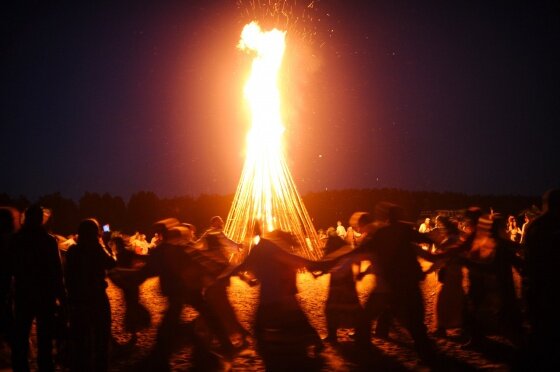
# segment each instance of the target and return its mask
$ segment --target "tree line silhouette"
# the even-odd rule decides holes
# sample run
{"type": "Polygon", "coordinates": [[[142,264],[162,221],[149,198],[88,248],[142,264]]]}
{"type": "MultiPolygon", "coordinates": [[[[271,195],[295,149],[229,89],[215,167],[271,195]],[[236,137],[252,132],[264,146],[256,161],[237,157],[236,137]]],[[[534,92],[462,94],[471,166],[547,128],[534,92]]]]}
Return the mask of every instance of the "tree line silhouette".
{"type": "MultiPolygon", "coordinates": [[[[79,222],[84,218],[95,217],[104,224],[109,224],[111,229],[131,233],[135,231],[149,231],[154,221],[169,217],[173,217],[193,224],[201,229],[206,227],[211,217],[215,215],[227,217],[234,195],[202,194],[198,196],[181,196],[169,198],[162,198],[150,191],[140,191],[131,195],[128,201],[119,196],[87,192],[77,201],[65,197],[58,192],[42,196],[32,201],[23,196],[14,197],[0,192],[0,206],[10,206],[22,211],[33,203],[38,203],[52,211],[52,216],[49,222],[49,229],[56,233],[65,235],[75,233],[79,222]]],[[[442,210],[461,210],[474,205],[488,211],[491,207],[494,211],[509,215],[518,215],[529,209],[536,209],[540,204],[540,196],[506,195],[474,195],[452,192],[409,191],[391,188],[381,189],[349,189],[306,193],[302,198],[316,228],[325,228],[334,225],[337,220],[347,221],[354,211],[373,211],[375,205],[381,201],[389,201],[404,207],[406,220],[416,221],[422,212],[442,210]]]]}

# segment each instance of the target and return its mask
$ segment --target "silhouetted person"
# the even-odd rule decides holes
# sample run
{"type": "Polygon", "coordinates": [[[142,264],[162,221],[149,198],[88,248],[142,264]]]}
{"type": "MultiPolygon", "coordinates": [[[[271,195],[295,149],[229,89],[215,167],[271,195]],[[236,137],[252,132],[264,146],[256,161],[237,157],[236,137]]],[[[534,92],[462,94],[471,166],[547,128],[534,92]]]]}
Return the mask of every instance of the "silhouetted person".
{"type": "Polygon", "coordinates": [[[10,240],[18,227],[18,221],[19,213],[14,208],[8,207],[0,207],[0,343],[10,343],[12,335],[13,318],[12,307],[11,279],[10,270],[9,250],[8,245],[10,240]]]}
{"type": "Polygon", "coordinates": [[[560,276],[558,270],[558,264],[560,260],[560,189],[553,189],[546,192],[543,196],[543,214],[532,221],[527,228],[525,239],[526,268],[527,282],[527,309],[531,328],[530,347],[533,357],[529,364],[537,363],[540,367],[554,365],[560,345],[560,309],[558,299],[558,295],[560,287],[560,276]]]}
{"type": "Polygon", "coordinates": [[[53,352],[53,343],[57,300],[61,306],[65,301],[65,294],[62,269],[56,239],[47,233],[42,224],[43,220],[43,208],[37,205],[32,205],[25,212],[25,219],[22,229],[15,234],[10,245],[11,263],[11,271],[14,281],[14,336],[12,354],[12,364],[14,371],[28,371],[29,335],[33,320],[36,320],[38,346],[38,366],[40,371],[54,371],[53,352]]]}
{"type": "Polygon", "coordinates": [[[124,329],[131,334],[131,341],[136,342],[137,336],[137,332],[150,326],[151,322],[151,317],[149,311],[140,303],[139,288],[139,284],[136,277],[143,260],[134,252],[132,248],[127,248],[122,237],[114,237],[109,240],[109,247],[115,255],[117,262],[116,267],[109,272],[109,277],[117,287],[121,289],[125,303],[124,329]]]}
{"type": "Polygon", "coordinates": [[[438,248],[438,252],[447,253],[446,259],[436,262],[434,266],[440,268],[437,272],[438,280],[441,284],[437,294],[436,303],[436,328],[435,335],[439,337],[445,337],[448,329],[452,329],[463,328],[466,303],[466,295],[463,288],[463,268],[465,251],[461,249],[460,231],[454,221],[447,217],[440,218],[444,238],[438,248]]]}
{"type": "MultiPolygon", "coordinates": [[[[232,346],[239,348],[247,345],[247,338],[250,334],[240,323],[228,298],[227,289],[230,285],[230,275],[225,274],[220,276],[211,284],[205,289],[205,298],[221,322],[223,327],[228,333],[231,340],[232,346]]],[[[222,218],[218,216],[214,216],[211,220],[211,225],[209,229],[205,231],[197,242],[197,246],[201,247],[206,253],[214,256],[218,261],[223,262],[227,272],[233,273],[234,267],[229,258],[236,254],[242,249],[242,245],[235,242],[228,238],[223,231],[224,225],[222,218]],[[228,265],[230,270],[227,270],[228,265]]]]}
{"type": "Polygon", "coordinates": [[[364,340],[364,344],[370,345],[371,339],[371,322],[376,320],[374,336],[381,338],[388,338],[393,319],[390,308],[391,297],[390,292],[390,288],[384,277],[377,272],[378,268],[375,264],[368,246],[375,231],[381,227],[386,226],[387,214],[384,203],[380,203],[375,209],[375,221],[370,214],[366,212],[355,212],[350,219],[350,224],[361,234],[358,248],[355,253],[362,254],[361,258],[371,262],[367,269],[357,275],[357,280],[361,280],[366,274],[373,274],[375,277],[375,285],[369,294],[365,303],[365,311],[364,311],[366,322],[363,329],[359,329],[358,333],[364,340]]]}
{"type": "MultiPolygon", "coordinates": [[[[144,366],[153,370],[169,370],[169,359],[174,350],[174,343],[184,306],[189,304],[197,311],[208,327],[218,339],[224,350],[230,347],[230,340],[213,310],[204,299],[203,290],[214,274],[224,269],[223,263],[217,263],[209,259],[205,261],[200,252],[193,246],[191,230],[183,226],[175,219],[170,218],[156,222],[153,229],[161,235],[161,243],[153,248],[145,266],[141,269],[140,277],[158,276],[162,293],[167,299],[167,308],[158,329],[155,345],[144,366]]],[[[205,353],[209,346],[202,339],[195,337],[194,341],[197,352],[205,353]]]]}
{"type": "Polygon", "coordinates": [[[524,262],[521,257],[520,252],[520,245],[516,242],[509,240],[503,233],[506,223],[505,219],[499,217],[494,219],[491,231],[491,235],[496,242],[495,255],[491,265],[496,279],[497,288],[497,294],[499,298],[499,304],[498,320],[500,333],[505,336],[512,342],[515,347],[520,348],[524,347],[525,338],[522,323],[523,322],[520,304],[516,294],[513,271],[514,268],[520,274],[524,275],[524,262]]]}
{"type": "Polygon", "coordinates": [[[298,270],[305,267],[310,268],[314,266],[313,262],[298,256],[289,253],[295,244],[295,239],[287,232],[277,230],[267,234],[267,239],[261,238],[258,244],[252,249],[245,262],[246,266],[255,276],[260,284],[260,294],[254,324],[254,329],[258,350],[264,361],[267,370],[294,368],[306,369],[320,359],[314,358],[309,358],[307,353],[308,349],[317,356],[323,346],[320,338],[300,306],[296,296],[297,292],[296,279],[298,270]]]}
{"type": "Polygon", "coordinates": [[[468,267],[468,274],[467,309],[465,313],[465,324],[464,328],[467,335],[470,339],[465,346],[474,346],[479,345],[484,336],[483,323],[484,318],[480,313],[484,306],[485,299],[487,295],[487,279],[488,273],[485,269],[484,263],[490,260],[490,257],[493,250],[493,244],[487,244],[491,242],[490,233],[492,222],[487,215],[483,216],[479,209],[470,215],[470,233],[466,238],[464,243],[468,250],[467,257],[464,264],[468,267]]]}
{"type": "Polygon", "coordinates": [[[69,311],[71,370],[76,372],[93,371],[108,371],[108,354],[111,337],[111,314],[109,301],[106,292],[107,285],[105,273],[116,265],[115,257],[101,244],[101,232],[99,224],[95,219],[86,219],[81,222],[78,228],[78,237],[77,244],[70,247],[66,255],[66,282],[68,293],[69,311]]]}
{"type": "Polygon", "coordinates": [[[469,273],[468,308],[466,315],[465,331],[470,340],[465,346],[474,347],[480,347],[486,345],[486,335],[498,333],[508,338],[516,348],[524,347],[524,332],[522,328],[522,317],[520,303],[516,295],[513,274],[514,267],[518,272],[523,273],[523,261],[520,255],[520,245],[510,240],[506,230],[506,220],[497,214],[478,217],[478,223],[472,238],[467,238],[467,243],[470,239],[470,250],[465,261],[469,273]]]}
{"type": "MultiPolygon", "coordinates": [[[[365,321],[363,309],[359,300],[356,288],[356,283],[354,277],[353,265],[359,263],[355,256],[351,255],[340,259],[338,263],[328,271],[330,275],[328,295],[325,306],[325,311],[327,327],[326,341],[337,343],[337,330],[340,328],[352,328],[356,329],[363,325],[358,323],[365,321]]],[[[336,251],[348,246],[353,247],[350,243],[345,241],[339,236],[334,234],[328,237],[325,247],[324,255],[328,257],[332,253],[336,251]]]]}
{"type": "MultiPolygon", "coordinates": [[[[421,358],[427,361],[431,361],[435,355],[434,345],[427,335],[427,329],[423,319],[425,313],[423,299],[419,283],[425,278],[418,260],[418,254],[424,251],[419,247],[419,243],[432,243],[426,235],[414,230],[413,225],[400,221],[401,208],[395,205],[388,204],[388,224],[379,228],[372,234],[367,236],[359,249],[372,255],[371,259],[376,271],[376,275],[390,288],[388,292],[391,312],[409,332],[414,341],[415,348],[421,358]]],[[[361,331],[366,333],[370,329],[361,331]]]]}

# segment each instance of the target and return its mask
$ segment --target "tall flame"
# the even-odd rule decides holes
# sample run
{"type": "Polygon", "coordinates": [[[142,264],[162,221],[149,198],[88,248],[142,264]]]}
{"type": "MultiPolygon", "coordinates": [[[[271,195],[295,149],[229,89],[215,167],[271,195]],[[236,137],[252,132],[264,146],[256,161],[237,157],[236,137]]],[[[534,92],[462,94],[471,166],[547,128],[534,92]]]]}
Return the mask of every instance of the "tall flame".
{"type": "Polygon", "coordinates": [[[282,121],[280,101],[279,74],[285,47],[285,32],[274,29],[264,33],[256,22],[252,22],[244,27],[238,47],[245,51],[254,51],[255,55],[250,76],[246,84],[244,93],[251,109],[252,125],[247,137],[247,147],[246,158],[240,181],[226,223],[225,232],[232,239],[245,242],[250,241],[254,235],[263,235],[276,229],[292,232],[297,239],[299,244],[297,251],[311,258],[318,258],[319,240],[310,218],[297,191],[285,160],[282,139],[284,128],[282,121]]]}

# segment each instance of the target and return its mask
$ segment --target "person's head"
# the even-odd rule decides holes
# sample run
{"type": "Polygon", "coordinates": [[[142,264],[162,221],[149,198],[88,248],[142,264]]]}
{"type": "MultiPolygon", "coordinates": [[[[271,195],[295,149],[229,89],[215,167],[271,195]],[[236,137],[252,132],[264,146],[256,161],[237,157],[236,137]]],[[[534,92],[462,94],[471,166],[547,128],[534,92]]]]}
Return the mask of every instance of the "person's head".
{"type": "Polygon", "coordinates": [[[191,232],[193,236],[194,237],[196,233],[196,228],[193,224],[189,223],[181,223],[181,226],[187,227],[191,232]]]}
{"type": "Polygon", "coordinates": [[[482,211],[480,207],[472,206],[467,209],[465,213],[465,227],[470,231],[474,232],[478,223],[479,218],[482,216],[482,211]]]}
{"type": "Polygon", "coordinates": [[[2,235],[14,233],[18,228],[18,221],[19,223],[18,216],[19,218],[18,212],[15,208],[9,207],[0,207],[0,234],[2,235]]]}
{"type": "Polygon", "coordinates": [[[335,228],[331,226],[332,227],[327,228],[326,235],[329,237],[334,236],[338,236],[336,230],[336,228],[335,228]]]}
{"type": "Polygon", "coordinates": [[[373,218],[368,212],[364,212],[360,211],[358,212],[354,212],[350,218],[349,223],[349,224],[353,229],[359,233],[363,232],[363,231],[365,227],[373,222],[373,218]]]}
{"type": "Polygon", "coordinates": [[[124,241],[122,237],[113,237],[110,239],[108,244],[112,251],[117,254],[122,252],[126,250],[124,241]]]}
{"type": "Polygon", "coordinates": [[[429,225],[431,220],[429,219],[431,218],[426,218],[424,222],[427,227],[429,225]]]}
{"type": "Polygon", "coordinates": [[[81,221],[78,227],[78,243],[85,243],[98,242],[101,235],[100,225],[96,219],[92,218],[88,218],[81,221]]]}
{"type": "Polygon", "coordinates": [[[384,201],[377,203],[374,208],[373,216],[374,220],[386,222],[389,218],[389,211],[394,204],[390,202],[384,201]]]}
{"type": "Polygon", "coordinates": [[[167,233],[167,241],[173,244],[189,243],[193,241],[193,236],[192,232],[189,228],[182,225],[178,225],[170,228],[167,233]]]}
{"type": "Polygon", "coordinates": [[[395,223],[403,218],[404,212],[403,208],[397,205],[392,205],[389,209],[389,216],[388,214],[389,219],[389,223],[395,223]]]}
{"type": "Polygon", "coordinates": [[[29,227],[40,227],[43,223],[43,218],[44,212],[43,207],[37,204],[34,204],[27,208],[24,214],[24,226],[29,227]]]}
{"type": "Polygon", "coordinates": [[[343,223],[339,220],[338,222],[337,220],[337,226],[341,226],[342,224],[343,223]]]}
{"type": "Polygon", "coordinates": [[[169,230],[172,228],[180,225],[180,221],[175,218],[167,218],[158,221],[153,224],[152,227],[153,235],[158,234],[162,241],[168,240],[167,239],[169,230]]]}
{"type": "Polygon", "coordinates": [[[543,212],[547,213],[556,214],[556,215],[560,214],[560,189],[551,189],[544,193],[542,200],[543,202],[543,212]]]}
{"type": "Polygon", "coordinates": [[[442,227],[445,230],[446,234],[450,235],[459,234],[459,230],[457,224],[450,218],[446,216],[441,216],[439,220],[442,227]]]}
{"type": "Polygon", "coordinates": [[[507,221],[506,220],[503,216],[495,214],[492,219],[492,225],[491,223],[490,233],[492,237],[500,237],[505,238],[504,233],[505,235],[507,221]]]}
{"type": "Polygon", "coordinates": [[[224,223],[223,219],[219,216],[215,216],[211,218],[210,223],[211,228],[217,229],[221,229],[224,227],[224,223]]]}

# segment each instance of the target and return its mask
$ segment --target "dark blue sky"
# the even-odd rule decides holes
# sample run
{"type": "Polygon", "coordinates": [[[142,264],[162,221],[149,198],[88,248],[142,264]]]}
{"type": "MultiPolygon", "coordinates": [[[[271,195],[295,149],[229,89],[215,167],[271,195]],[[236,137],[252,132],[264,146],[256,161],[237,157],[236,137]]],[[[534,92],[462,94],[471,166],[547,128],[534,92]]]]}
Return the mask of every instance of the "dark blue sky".
{"type": "MultiPolygon", "coordinates": [[[[402,189],[475,193],[539,195],[550,187],[560,187],[560,148],[558,144],[560,117],[559,71],[560,6],[551,2],[499,2],[337,1],[316,1],[313,8],[293,8],[290,21],[302,16],[289,32],[283,79],[287,158],[300,193],[330,189],[396,187],[402,189]]],[[[85,5],[67,1],[38,7],[20,3],[2,11],[2,108],[0,192],[31,197],[59,191],[66,197],[79,198],[85,191],[117,194],[126,198],[138,190],[154,191],[161,196],[198,195],[202,193],[233,194],[240,176],[248,122],[241,91],[252,59],[235,48],[242,28],[249,18],[236,1],[207,1],[115,2],[85,5]]]]}

